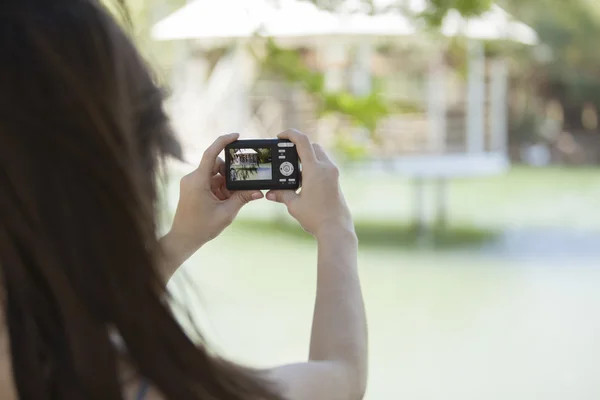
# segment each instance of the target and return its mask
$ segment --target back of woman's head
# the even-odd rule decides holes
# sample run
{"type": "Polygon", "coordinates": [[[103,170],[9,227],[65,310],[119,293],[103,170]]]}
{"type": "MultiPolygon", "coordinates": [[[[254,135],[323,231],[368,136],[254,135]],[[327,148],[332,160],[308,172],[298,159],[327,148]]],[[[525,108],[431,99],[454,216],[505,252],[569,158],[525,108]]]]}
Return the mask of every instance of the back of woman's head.
{"type": "Polygon", "coordinates": [[[179,153],[164,114],[162,96],[132,42],[112,17],[96,0],[4,0],[0,5],[0,263],[6,325],[10,336],[11,357],[15,383],[21,399],[122,399],[122,365],[129,365],[169,399],[239,399],[270,398],[269,390],[254,374],[213,357],[192,343],[174,319],[162,296],[163,288],[155,267],[159,253],[155,236],[155,171],[160,158],[179,153]],[[117,333],[123,340],[127,353],[121,354],[111,340],[111,333],[117,333]]]}

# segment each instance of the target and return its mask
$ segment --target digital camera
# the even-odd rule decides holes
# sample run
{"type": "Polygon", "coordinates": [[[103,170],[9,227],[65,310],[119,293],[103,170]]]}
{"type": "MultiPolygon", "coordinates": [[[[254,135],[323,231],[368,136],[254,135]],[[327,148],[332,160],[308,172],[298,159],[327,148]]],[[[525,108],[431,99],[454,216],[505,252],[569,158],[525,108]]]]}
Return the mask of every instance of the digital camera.
{"type": "Polygon", "coordinates": [[[226,184],[227,189],[232,191],[247,190],[297,190],[301,185],[300,163],[296,147],[291,141],[278,139],[252,139],[248,140],[239,140],[227,145],[225,150],[226,184]]]}

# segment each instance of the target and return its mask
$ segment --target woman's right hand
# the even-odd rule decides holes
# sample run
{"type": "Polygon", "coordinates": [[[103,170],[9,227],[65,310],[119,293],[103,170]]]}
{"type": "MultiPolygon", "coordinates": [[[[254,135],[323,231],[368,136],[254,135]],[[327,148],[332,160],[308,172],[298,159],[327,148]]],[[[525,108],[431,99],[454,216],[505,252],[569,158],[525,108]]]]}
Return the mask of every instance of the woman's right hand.
{"type": "Polygon", "coordinates": [[[285,204],[291,216],[295,218],[307,232],[317,237],[327,232],[341,229],[354,232],[354,226],[351,214],[341,190],[339,183],[339,171],[327,155],[320,145],[311,143],[306,135],[296,130],[289,130],[277,135],[281,139],[288,139],[295,144],[302,164],[302,188],[299,194],[291,190],[271,191],[267,193],[267,199],[285,204]]]}

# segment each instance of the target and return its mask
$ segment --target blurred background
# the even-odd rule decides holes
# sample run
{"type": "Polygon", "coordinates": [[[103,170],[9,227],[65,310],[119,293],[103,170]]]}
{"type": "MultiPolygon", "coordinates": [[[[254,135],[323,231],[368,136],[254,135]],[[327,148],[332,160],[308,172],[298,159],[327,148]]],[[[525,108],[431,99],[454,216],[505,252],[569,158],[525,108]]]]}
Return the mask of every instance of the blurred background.
{"type": "MultiPolygon", "coordinates": [[[[169,184],[165,186],[165,227],[177,203],[178,178],[195,167],[205,147],[222,133],[239,132],[246,138],[272,137],[288,127],[300,129],[327,147],[342,170],[342,184],[356,219],[360,245],[360,268],[369,320],[371,369],[367,399],[579,399],[600,399],[600,267],[600,134],[597,115],[600,104],[600,55],[595,44],[600,37],[600,3],[593,0],[231,0],[129,0],[137,39],[170,93],[168,107],[189,163],[169,163],[169,184]]],[[[232,227],[198,253],[170,285],[215,349],[240,362],[260,367],[303,360],[307,355],[316,277],[316,243],[298,228],[278,205],[260,201],[247,206],[232,227]]]]}

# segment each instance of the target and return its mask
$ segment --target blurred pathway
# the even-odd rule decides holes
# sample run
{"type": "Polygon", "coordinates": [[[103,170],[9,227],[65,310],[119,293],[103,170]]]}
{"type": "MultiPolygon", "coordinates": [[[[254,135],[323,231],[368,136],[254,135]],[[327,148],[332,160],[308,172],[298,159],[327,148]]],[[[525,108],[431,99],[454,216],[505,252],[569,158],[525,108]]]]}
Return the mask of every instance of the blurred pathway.
{"type": "Polygon", "coordinates": [[[566,265],[573,263],[590,262],[600,265],[600,232],[582,231],[556,228],[543,229],[516,229],[508,230],[495,242],[484,246],[481,250],[482,254],[504,259],[519,259],[566,265]]]}

